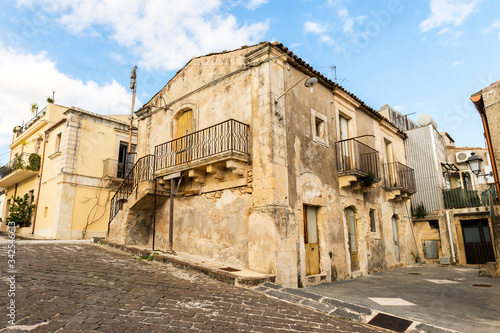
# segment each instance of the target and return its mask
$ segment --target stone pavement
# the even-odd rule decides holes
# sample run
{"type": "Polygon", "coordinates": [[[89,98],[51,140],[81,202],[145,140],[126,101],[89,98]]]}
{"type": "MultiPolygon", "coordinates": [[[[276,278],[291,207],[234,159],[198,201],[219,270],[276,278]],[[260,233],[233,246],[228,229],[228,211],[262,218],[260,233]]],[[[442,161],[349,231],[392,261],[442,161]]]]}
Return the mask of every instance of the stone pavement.
{"type": "MultiPolygon", "coordinates": [[[[366,308],[404,318],[460,332],[500,332],[500,278],[479,277],[477,266],[451,266],[421,265],[386,271],[354,279],[310,287],[303,289],[305,291],[349,303],[362,308],[366,308]]],[[[427,331],[436,332],[439,330],[428,327],[427,331]]]]}
{"type": "Polygon", "coordinates": [[[17,241],[16,246],[15,261],[17,273],[15,273],[15,326],[8,324],[7,308],[10,298],[6,296],[9,288],[7,269],[7,245],[0,241],[0,259],[3,269],[0,302],[0,331],[11,332],[20,331],[43,332],[205,332],[383,332],[383,330],[325,315],[319,312],[275,299],[254,291],[233,286],[217,281],[199,273],[182,270],[166,264],[133,259],[130,255],[105,247],[78,242],[30,241],[17,241]]]}

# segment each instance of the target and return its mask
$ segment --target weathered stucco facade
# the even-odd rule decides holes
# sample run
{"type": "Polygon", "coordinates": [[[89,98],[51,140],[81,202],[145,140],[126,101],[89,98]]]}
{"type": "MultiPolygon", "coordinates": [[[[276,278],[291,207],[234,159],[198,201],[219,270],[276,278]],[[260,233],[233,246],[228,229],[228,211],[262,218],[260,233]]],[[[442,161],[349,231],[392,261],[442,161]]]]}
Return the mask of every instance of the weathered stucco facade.
{"type": "MultiPolygon", "coordinates": [[[[494,241],[492,241],[494,220],[493,216],[498,209],[498,200],[491,171],[492,163],[487,149],[474,147],[456,147],[453,139],[447,132],[438,132],[432,119],[429,124],[419,125],[415,123],[408,126],[408,121],[402,121],[398,125],[407,135],[405,142],[408,165],[415,170],[417,194],[411,198],[413,209],[422,204],[427,213],[425,217],[413,216],[413,223],[419,259],[429,263],[484,264],[494,259],[497,252],[494,241]],[[474,175],[466,161],[473,153],[483,160],[479,176],[474,175]]],[[[389,107],[384,110],[386,116],[392,119],[401,119],[403,115],[389,107]]]]}
{"type": "MultiPolygon", "coordinates": [[[[11,147],[11,162],[2,168],[7,171],[0,179],[0,187],[5,187],[7,200],[27,194],[32,198],[31,202],[36,205],[30,226],[17,229],[20,234],[33,234],[40,237],[58,239],[75,239],[105,236],[109,217],[109,200],[111,193],[123,180],[124,169],[119,176],[118,166],[119,152],[128,141],[128,126],[127,116],[103,116],[73,107],[70,108],[50,103],[44,110],[37,113],[34,119],[15,133],[11,147]],[[38,155],[40,162],[36,169],[31,168],[27,156],[38,155]]],[[[2,212],[3,220],[9,215],[7,206],[2,212]]]]}
{"type": "Polygon", "coordinates": [[[414,192],[411,169],[405,169],[404,133],[356,97],[320,74],[280,44],[263,43],[233,51],[194,58],[138,112],[138,152],[137,173],[119,189],[112,202],[112,216],[108,238],[114,242],[152,246],[159,249],[169,249],[171,201],[169,194],[174,184],[173,250],[276,276],[278,283],[293,287],[349,278],[411,263],[417,248],[411,232],[408,200],[414,192]],[[302,84],[310,76],[320,80],[311,91],[302,84]],[[148,176],[144,178],[138,170],[147,170],[148,176]]]}

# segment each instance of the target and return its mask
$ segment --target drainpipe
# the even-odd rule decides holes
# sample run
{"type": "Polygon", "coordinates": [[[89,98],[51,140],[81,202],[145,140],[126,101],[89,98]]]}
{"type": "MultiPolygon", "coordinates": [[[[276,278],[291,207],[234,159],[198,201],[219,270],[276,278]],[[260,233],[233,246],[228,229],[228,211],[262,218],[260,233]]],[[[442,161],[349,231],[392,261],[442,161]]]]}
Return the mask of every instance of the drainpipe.
{"type": "Polygon", "coordinates": [[[498,171],[495,157],[493,152],[491,139],[489,127],[486,115],[485,110],[484,102],[481,94],[474,96],[470,97],[471,101],[473,102],[475,107],[481,116],[489,153],[491,158],[492,168],[494,176],[495,184],[497,192],[500,196],[500,185],[498,171]]]}
{"type": "Polygon", "coordinates": [[[451,253],[452,255],[453,262],[456,262],[454,247],[453,239],[451,229],[451,225],[449,215],[449,211],[445,211],[446,220],[447,224],[449,237],[451,253]]]}
{"type": "Polygon", "coordinates": [[[36,221],[37,216],[38,208],[42,179],[44,162],[46,149],[47,142],[48,140],[47,133],[45,133],[44,136],[44,144],[43,148],[42,155],[40,170],[38,184],[35,206],[34,215],[31,232],[31,234],[34,234],[36,221]]]}

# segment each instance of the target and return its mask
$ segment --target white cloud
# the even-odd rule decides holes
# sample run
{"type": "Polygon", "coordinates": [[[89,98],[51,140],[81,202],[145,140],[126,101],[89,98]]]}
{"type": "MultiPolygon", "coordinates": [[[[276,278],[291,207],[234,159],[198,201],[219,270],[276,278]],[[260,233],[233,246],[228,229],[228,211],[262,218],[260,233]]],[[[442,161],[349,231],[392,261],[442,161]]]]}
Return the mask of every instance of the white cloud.
{"type": "Polygon", "coordinates": [[[452,63],[451,67],[456,67],[461,65],[465,63],[464,62],[463,60],[461,61],[456,61],[452,63]]]}
{"type": "Polygon", "coordinates": [[[420,29],[424,32],[447,25],[451,25],[455,27],[460,26],[472,13],[483,0],[431,0],[430,6],[431,10],[431,16],[419,24],[420,29]]]}
{"type": "MultiPolygon", "coordinates": [[[[56,104],[79,107],[89,111],[104,114],[126,114],[130,112],[131,95],[126,88],[115,81],[100,85],[93,81],[84,82],[67,76],[58,71],[55,63],[48,58],[45,52],[33,54],[17,49],[7,48],[0,42],[0,93],[2,104],[0,111],[0,153],[8,150],[7,145],[11,143],[13,127],[21,124],[23,120],[27,121],[33,116],[29,111],[29,104],[37,102],[42,109],[47,103],[46,98],[52,95],[52,89],[56,89],[55,98],[56,104]]],[[[140,102],[136,102],[136,106],[140,106],[140,102]]]]}
{"type": "Polygon", "coordinates": [[[246,6],[247,9],[252,10],[256,9],[260,5],[268,3],[268,0],[249,0],[246,6]]]}
{"type": "Polygon", "coordinates": [[[496,30],[499,28],[500,28],[500,21],[495,21],[495,22],[483,30],[482,32],[486,34],[496,30]]]}
{"type": "Polygon", "coordinates": [[[313,33],[317,34],[321,34],[327,30],[328,28],[329,27],[325,24],[319,24],[321,23],[307,21],[304,25],[304,31],[313,33]]]}
{"type": "MultiPolygon", "coordinates": [[[[152,0],[81,0],[77,1],[59,0],[44,0],[36,3],[73,34],[91,36],[109,32],[109,37],[120,45],[127,48],[140,59],[139,66],[146,69],[172,70],[177,69],[192,57],[219,50],[236,48],[242,45],[256,43],[263,39],[269,25],[269,21],[250,24],[242,24],[237,21],[236,17],[226,12],[222,0],[208,0],[204,1],[188,0],[174,1],[152,0]]],[[[250,0],[247,6],[258,6],[266,0],[250,0]]],[[[35,6],[31,0],[18,0],[18,4],[35,6]]]]}

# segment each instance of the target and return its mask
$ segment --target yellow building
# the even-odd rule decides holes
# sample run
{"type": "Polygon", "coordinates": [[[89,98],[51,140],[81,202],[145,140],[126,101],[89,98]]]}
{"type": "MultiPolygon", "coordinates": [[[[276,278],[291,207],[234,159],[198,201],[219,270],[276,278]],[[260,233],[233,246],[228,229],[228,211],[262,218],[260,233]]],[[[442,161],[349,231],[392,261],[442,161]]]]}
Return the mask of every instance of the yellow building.
{"type": "MultiPolygon", "coordinates": [[[[46,108],[36,113],[35,117],[23,126],[17,126],[14,130],[10,162],[0,168],[0,188],[6,189],[6,201],[2,214],[3,222],[7,217],[14,197],[22,197],[26,194],[35,206],[29,226],[19,227],[18,234],[33,234],[44,238],[65,239],[74,239],[105,236],[109,217],[109,200],[112,195],[111,191],[122,181],[126,173],[133,165],[133,155],[126,154],[129,137],[129,122],[126,115],[103,116],[74,107],[66,107],[49,103],[46,108]]],[[[6,227],[4,221],[2,229],[6,227]]]]}

